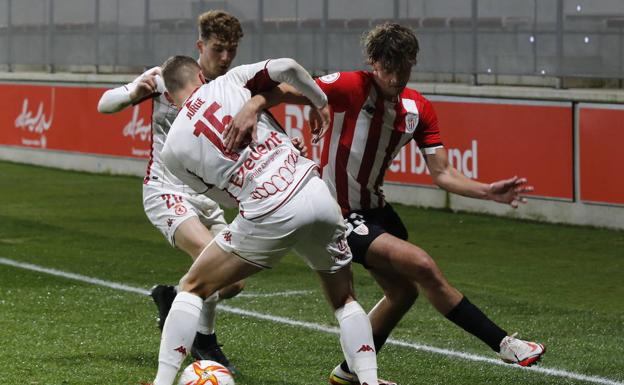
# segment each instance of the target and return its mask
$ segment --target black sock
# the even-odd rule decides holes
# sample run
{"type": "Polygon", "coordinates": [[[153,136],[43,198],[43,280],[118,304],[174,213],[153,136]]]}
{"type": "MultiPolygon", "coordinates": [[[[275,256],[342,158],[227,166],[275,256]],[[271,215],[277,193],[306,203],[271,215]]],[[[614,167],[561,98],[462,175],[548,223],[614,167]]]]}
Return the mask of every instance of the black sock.
{"type": "Polygon", "coordinates": [[[489,346],[497,353],[500,349],[500,343],[507,333],[487,317],[480,309],[475,306],[464,296],[460,302],[446,316],[446,318],[481,340],[489,346]]]}
{"type": "MultiPolygon", "coordinates": [[[[373,339],[376,353],[377,355],[385,343],[388,337],[388,335],[382,335],[384,336],[377,335],[373,335],[373,339]]],[[[341,369],[347,372],[351,373],[351,371],[346,361],[346,360],[340,364],[341,369]]]]}
{"type": "Polygon", "coordinates": [[[195,343],[196,343],[200,346],[216,346],[217,344],[217,338],[216,333],[208,334],[204,334],[197,332],[195,338],[195,343]]]}

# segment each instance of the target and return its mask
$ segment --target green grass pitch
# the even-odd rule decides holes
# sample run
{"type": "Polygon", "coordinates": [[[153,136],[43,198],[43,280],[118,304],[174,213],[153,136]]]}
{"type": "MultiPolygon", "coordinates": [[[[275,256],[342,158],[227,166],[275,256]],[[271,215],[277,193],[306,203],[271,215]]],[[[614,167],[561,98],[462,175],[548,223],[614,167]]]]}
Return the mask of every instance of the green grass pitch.
{"type": "MultiPolygon", "coordinates": [[[[387,345],[379,356],[380,375],[404,385],[427,384],[461,385],[484,384],[624,384],[624,232],[504,219],[490,216],[395,206],[408,228],[411,240],[431,253],[449,280],[509,333],[519,331],[519,337],[544,342],[549,350],[536,370],[526,370],[481,359],[497,359],[488,347],[440,316],[422,295],[392,336],[396,340],[407,342],[409,346],[387,345]],[[472,359],[462,358],[448,351],[467,353],[472,359]],[[438,352],[423,350],[422,346],[443,349],[438,352]]],[[[143,214],[140,178],[86,174],[1,162],[0,167],[0,258],[146,289],[155,283],[175,283],[191,263],[189,257],[171,248],[143,214]]],[[[0,263],[0,385],[133,384],[154,379],[159,343],[155,306],[147,296],[0,263]]],[[[216,323],[224,350],[243,373],[235,379],[238,385],[326,385],[329,372],[342,358],[336,334],[307,329],[297,322],[305,322],[327,328],[337,325],[318,287],[315,275],[297,258],[289,255],[275,268],[248,279],[245,295],[222,303],[229,308],[251,312],[243,316],[222,310],[216,323]],[[285,291],[301,291],[290,296],[270,296],[285,291]],[[294,321],[289,326],[275,316],[294,321]]],[[[358,300],[369,310],[380,296],[380,291],[362,268],[354,267],[358,300]]]]}

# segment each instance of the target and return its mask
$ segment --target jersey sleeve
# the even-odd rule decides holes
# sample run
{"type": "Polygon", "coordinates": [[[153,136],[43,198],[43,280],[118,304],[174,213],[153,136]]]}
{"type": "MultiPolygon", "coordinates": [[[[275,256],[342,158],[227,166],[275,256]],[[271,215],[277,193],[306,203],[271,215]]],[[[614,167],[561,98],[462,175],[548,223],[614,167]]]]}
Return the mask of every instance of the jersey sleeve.
{"type": "Polygon", "coordinates": [[[326,75],[316,79],[316,82],[327,96],[329,105],[331,106],[334,111],[341,112],[345,111],[354,104],[353,101],[355,100],[356,96],[364,92],[364,82],[362,77],[356,72],[339,72],[327,75],[326,75]]]}
{"type": "Polygon", "coordinates": [[[113,113],[121,111],[131,105],[135,105],[161,94],[164,93],[165,89],[164,82],[161,76],[156,74],[156,79],[157,91],[138,100],[132,101],[130,97],[131,92],[136,88],[137,84],[143,77],[152,75],[159,71],[159,67],[153,67],[134,79],[131,83],[118,87],[107,90],[101,97],[98,103],[98,111],[102,113],[113,113]]]}
{"type": "Polygon", "coordinates": [[[422,105],[421,105],[419,121],[417,128],[414,133],[414,139],[421,151],[427,154],[435,153],[435,149],[443,146],[439,129],[437,115],[432,104],[429,100],[422,98],[422,105]]]}
{"type": "Polygon", "coordinates": [[[289,58],[279,58],[265,61],[246,66],[241,66],[236,68],[233,75],[237,77],[238,84],[250,90],[252,96],[262,92],[268,91],[276,87],[280,83],[286,83],[292,86],[309,99],[315,106],[320,108],[327,103],[327,99],[324,93],[314,81],[305,69],[294,60],[289,58]]]}
{"type": "Polygon", "coordinates": [[[238,66],[228,71],[226,75],[229,81],[231,81],[242,87],[248,88],[252,96],[262,92],[268,91],[276,87],[279,83],[270,78],[267,66],[268,60],[264,61],[245,65],[238,66]]]}

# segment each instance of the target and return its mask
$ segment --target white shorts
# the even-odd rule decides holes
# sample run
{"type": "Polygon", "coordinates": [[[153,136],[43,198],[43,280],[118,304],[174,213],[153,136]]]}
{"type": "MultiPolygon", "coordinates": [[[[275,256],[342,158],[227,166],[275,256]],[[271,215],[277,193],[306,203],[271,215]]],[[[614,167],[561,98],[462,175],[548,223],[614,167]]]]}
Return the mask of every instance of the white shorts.
{"type": "Polygon", "coordinates": [[[325,183],[318,176],[312,176],[285,204],[266,216],[251,221],[239,215],[222,231],[216,236],[215,241],[223,250],[235,254],[249,263],[264,268],[271,268],[291,249],[306,261],[313,270],[333,273],[351,262],[352,256],[346,240],[346,227],[339,206],[331,195],[325,183]]]}
{"type": "Polygon", "coordinates": [[[215,236],[228,225],[223,217],[223,211],[216,202],[203,195],[195,193],[190,187],[176,186],[151,181],[143,185],[143,202],[145,213],[152,224],[162,233],[172,246],[175,246],[174,236],[177,228],[181,223],[190,218],[197,217],[215,236]]]}

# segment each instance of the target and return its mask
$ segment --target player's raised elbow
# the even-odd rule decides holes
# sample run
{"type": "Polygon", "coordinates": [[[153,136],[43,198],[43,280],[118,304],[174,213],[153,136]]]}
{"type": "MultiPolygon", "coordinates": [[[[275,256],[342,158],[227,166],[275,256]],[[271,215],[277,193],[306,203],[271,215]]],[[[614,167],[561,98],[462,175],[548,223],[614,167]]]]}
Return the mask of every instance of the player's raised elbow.
{"type": "Polygon", "coordinates": [[[269,75],[275,80],[288,82],[289,84],[289,80],[293,78],[301,71],[305,71],[301,65],[298,62],[291,58],[280,58],[271,60],[268,64],[269,75]]]}
{"type": "Polygon", "coordinates": [[[97,111],[100,113],[107,114],[111,114],[117,112],[112,103],[111,104],[108,100],[107,93],[110,91],[106,91],[102,96],[99,101],[97,107],[97,111]]]}

